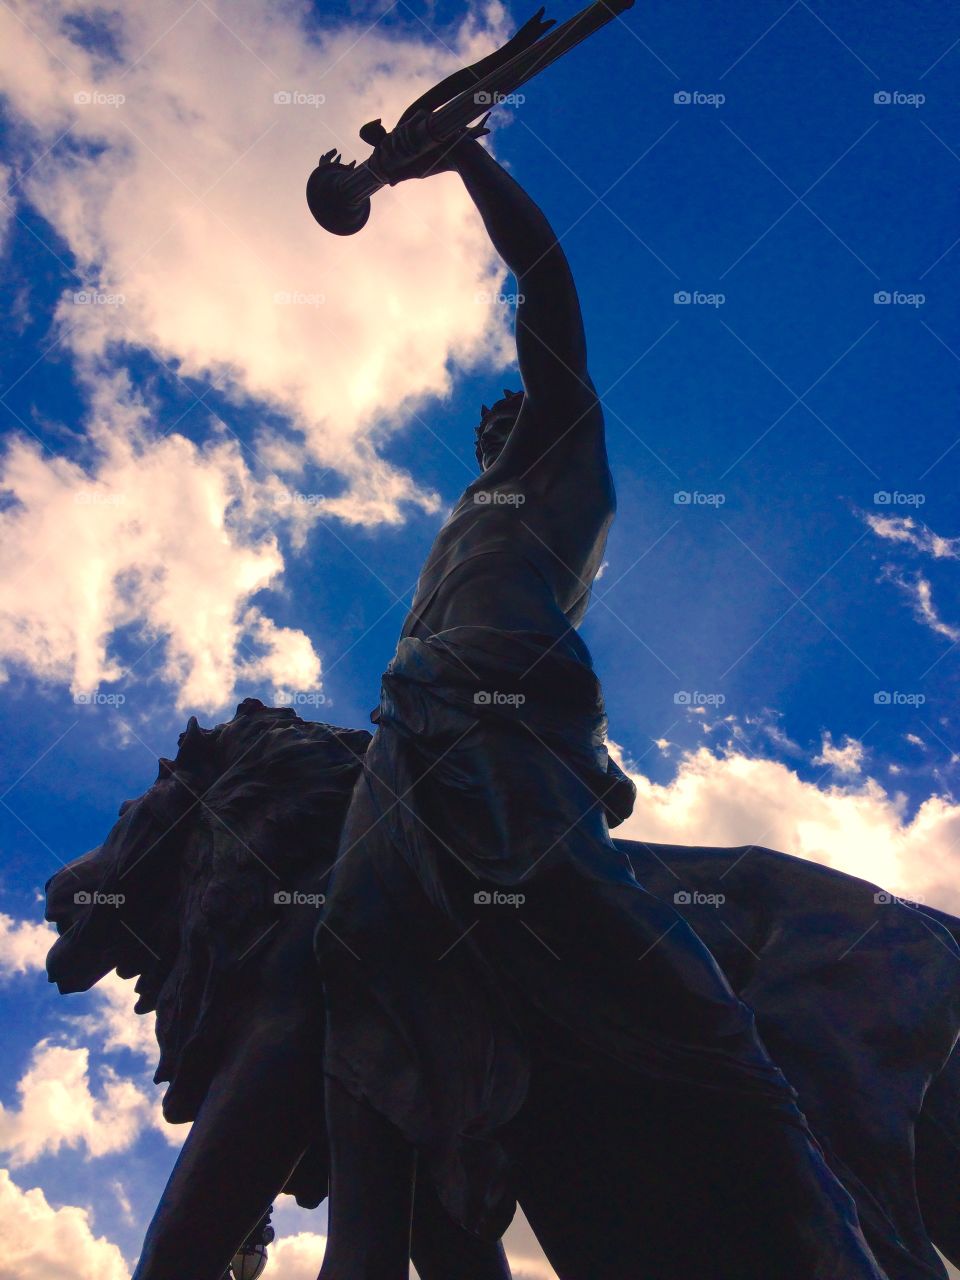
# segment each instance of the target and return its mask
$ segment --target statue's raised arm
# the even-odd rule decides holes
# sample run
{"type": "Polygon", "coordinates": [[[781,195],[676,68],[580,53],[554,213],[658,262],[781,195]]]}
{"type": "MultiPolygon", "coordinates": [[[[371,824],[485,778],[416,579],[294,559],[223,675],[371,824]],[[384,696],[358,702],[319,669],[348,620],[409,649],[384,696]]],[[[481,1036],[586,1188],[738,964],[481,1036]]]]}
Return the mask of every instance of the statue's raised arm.
{"type": "Polygon", "coordinates": [[[481,411],[476,450],[482,474],[468,487],[438,535],[423,568],[405,634],[432,635],[454,626],[479,624],[513,630],[524,628],[580,649],[571,633],[584,616],[615,508],[615,492],[606,454],[602,411],[588,371],[583,321],[571,270],[555,232],[540,208],[479,143],[483,122],[425,155],[416,155],[417,119],[413,117],[382,140],[373,161],[392,183],[448,171],[458,172],[475,204],[495,248],[517,280],[516,341],[523,391],[509,392],[481,411]]]}
{"type": "Polygon", "coordinates": [[[580,435],[603,430],[598,397],[587,367],[587,349],[580,303],[570,266],[556,233],[541,209],[521,186],[476,139],[484,132],[482,124],[465,132],[463,137],[412,163],[403,161],[406,138],[416,136],[415,118],[386,138],[376,163],[396,181],[453,170],[460,175],[483,220],[492,244],[517,281],[516,343],[524,397],[522,406],[507,397],[484,414],[479,437],[481,462],[486,468],[511,437],[504,459],[524,468],[536,462],[554,443],[579,427],[580,435]]]}
{"type": "Polygon", "coordinates": [[[457,147],[458,172],[482,217],[492,243],[517,280],[516,344],[525,400],[511,447],[529,456],[528,461],[571,429],[602,426],[596,392],[587,368],[587,350],[580,304],[571,269],[559,240],[543,212],[517,182],[474,140],[457,147]]]}

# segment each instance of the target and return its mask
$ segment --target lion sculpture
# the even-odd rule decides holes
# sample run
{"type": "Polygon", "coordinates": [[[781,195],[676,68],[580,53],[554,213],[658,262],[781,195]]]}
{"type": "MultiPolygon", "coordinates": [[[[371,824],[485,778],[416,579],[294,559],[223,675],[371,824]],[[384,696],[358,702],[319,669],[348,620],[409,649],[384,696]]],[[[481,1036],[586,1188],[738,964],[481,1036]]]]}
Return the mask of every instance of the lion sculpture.
{"type": "MultiPolygon", "coordinates": [[[[137,1013],[155,1011],[165,1119],[195,1122],[147,1235],[134,1280],[217,1280],[281,1190],[313,1208],[328,1194],[323,1110],[323,990],[309,938],[322,917],[323,886],[337,855],[340,826],[371,735],[363,731],[303,721],[292,711],[247,699],[231,721],[206,731],[192,717],[173,760],[161,759],[158,779],[141,797],[125,803],[105,843],[58,872],[47,884],[47,915],[61,934],[48,955],[48,975],[62,993],[88,990],[112,969],[136,981],[137,1013]],[[264,1136],[255,1145],[234,1143],[240,1123],[264,1136]]],[[[891,1280],[942,1280],[946,1273],[935,1249],[960,1266],[960,1061],[953,1051],[960,1024],[960,919],[892,897],[864,881],[785,854],[753,846],[729,849],[620,841],[645,889],[673,903],[708,945],[737,993],[754,1008],[761,1036],[794,1088],[830,1166],[855,1200],[865,1237],[891,1280]]],[[[718,1129],[711,1144],[687,1126],[681,1100],[625,1096],[615,1085],[569,1075],[536,1079],[508,1142],[515,1161],[515,1194],[553,1265],[563,1277],[635,1276],[638,1257],[649,1276],[752,1277],[749,1250],[725,1257],[724,1234],[737,1210],[723,1172],[736,1135],[718,1129]]],[[[483,1248],[448,1221],[428,1186],[417,1185],[411,1255],[423,1280],[467,1280],[483,1273],[483,1248]]]]}

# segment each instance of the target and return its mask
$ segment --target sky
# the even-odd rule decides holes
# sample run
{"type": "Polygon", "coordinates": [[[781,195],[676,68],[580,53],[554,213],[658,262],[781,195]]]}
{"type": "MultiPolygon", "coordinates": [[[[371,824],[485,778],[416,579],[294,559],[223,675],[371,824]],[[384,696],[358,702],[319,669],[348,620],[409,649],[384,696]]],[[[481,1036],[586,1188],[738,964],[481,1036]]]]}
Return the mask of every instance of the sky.
{"type": "MultiPolygon", "coordinates": [[[[144,791],[191,713],[213,726],[250,694],[336,724],[365,726],[430,540],[474,471],[473,432],[481,405],[516,383],[510,281],[455,174],[382,191],[361,234],[338,240],[315,226],[303,200],[305,178],[324,150],[365,159],[358,127],[379,115],[388,126],[424,88],[503,41],[530,13],[493,3],[262,3],[7,0],[0,7],[0,563],[0,1012],[4,1028],[0,1085],[0,1280],[127,1276],[183,1134],[159,1120],[152,1031],[119,978],[65,1000],[45,984],[41,886],[60,865],[103,841],[121,801],[144,791]]],[[[580,286],[592,375],[603,401],[620,510],[583,632],[606,690],[612,746],[638,783],[638,805],[622,834],[676,843],[763,844],[834,866],[960,914],[960,731],[956,707],[960,642],[960,350],[958,214],[960,19],[947,3],[775,0],[728,6],[651,0],[626,14],[523,89],[523,101],[495,112],[489,146],[546,211],[580,286]]],[[[282,1280],[314,1276],[325,1218],[283,1206],[270,1274],[282,1280]]],[[[538,1280],[552,1275],[522,1223],[509,1239],[518,1274],[538,1280]]]]}

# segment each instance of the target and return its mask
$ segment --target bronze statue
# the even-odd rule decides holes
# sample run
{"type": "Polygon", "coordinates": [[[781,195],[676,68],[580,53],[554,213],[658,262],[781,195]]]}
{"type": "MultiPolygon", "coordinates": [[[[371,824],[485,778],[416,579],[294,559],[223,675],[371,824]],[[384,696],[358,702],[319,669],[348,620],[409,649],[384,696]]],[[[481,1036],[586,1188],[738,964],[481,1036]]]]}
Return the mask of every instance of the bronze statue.
{"type": "MultiPolygon", "coordinates": [[[[411,1256],[424,1280],[507,1280],[501,1237],[519,1201],[562,1280],[923,1280],[943,1276],[927,1232],[951,1255],[960,1253],[942,1187],[955,1174],[957,1073],[950,1057],[960,1019],[955,979],[957,921],[896,904],[869,948],[851,931],[870,914],[869,886],[791,862],[764,850],[734,865],[729,851],[615,843],[608,832],[632,810],[633,786],[607,756],[603,693],[578,631],[616,507],[600,402],[589,372],[581,311],[568,261],[544,213],[478,142],[485,125],[442,115],[474,84],[509,84],[576,31],[546,33],[540,11],[484,76],[441,85],[389,134],[375,121],[363,134],[376,147],[362,174],[326,159],[312,178],[311,209],[332,231],[356,231],[366,218],[362,202],[376,186],[453,171],[465,184],[495,248],[517,279],[516,344],[522,387],[482,409],[475,443],[480,470],[436,538],[382,685],[374,735],[316,724],[251,701],[215,731],[191,723],[153,788],[124,811],[105,845],[48,883],[48,915],[63,933],[47,964],[61,990],[86,989],[110,969],[139,978],[140,1010],[156,1008],[167,1118],[195,1121],[145,1240],[135,1280],[218,1280],[282,1188],[315,1205],[329,1192],[329,1240],[320,1280],[407,1280],[411,1256]],[[746,893],[737,923],[757,944],[737,953],[709,916],[670,902],[662,871],[677,864],[697,889],[723,868],[746,893]],[[862,1000],[863,977],[910,978],[911,1000],[877,1015],[862,1000]],[[917,1136],[922,1213],[914,1185],[913,1140],[917,1136]],[[260,1134],[252,1159],[236,1158],[260,1134]]],[[[601,2],[584,11],[599,26],[619,9],[601,2]]]]}
{"type": "MultiPolygon", "coordinates": [[[[317,942],[327,1005],[327,1124],[331,1161],[330,1236],[321,1280],[397,1280],[406,1275],[414,1179],[430,1178],[447,1212],[466,1230],[495,1241],[509,1220],[514,1199],[506,1132],[539,1079],[580,1071],[624,1088],[666,1090],[708,1141],[719,1116],[735,1128],[752,1161],[734,1176],[756,1201],[775,1179],[779,1194],[766,1198],[763,1232],[779,1275],[805,1280],[878,1280],[883,1275],[862,1235],[853,1201],[825,1164],[792,1089],[758,1038],[751,1010],[735,996],[707,948],[676,911],[642,890],[607,828],[624,813],[624,779],[609,768],[601,690],[576,625],[583,616],[615,509],[600,403],[591,379],[578,297],[564,252],[542,211],[477,141],[482,124],[422,155],[410,121],[378,144],[376,168],[395,182],[451,170],[460,176],[517,287],[516,339],[523,394],[506,395],[483,414],[476,440],[481,470],[441,530],[426,561],[395,657],[384,675],[375,735],[353,794],[317,942]],[[377,1205],[376,1252],[359,1257],[355,1240],[377,1205]]],[[[554,1246],[563,1276],[595,1280],[598,1272],[554,1246]]]]}
{"type": "MultiPolygon", "coordinates": [[[[313,965],[311,942],[345,812],[370,734],[304,722],[294,712],[247,700],[231,722],[206,731],[191,721],[174,760],[162,760],[155,785],[123,809],[104,845],[51,878],[46,912],[62,932],[47,961],[51,978],[64,992],[88,989],[113,967],[136,981],[140,1012],[156,1009],[166,1118],[194,1123],[144,1242],[136,1280],[219,1280],[237,1247],[282,1188],[310,1207],[327,1195],[328,1164],[323,1109],[323,990],[313,965]]],[[[888,1275],[899,1280],[943,1280],[932,1242],[960,1264],[960,1223],[954,1207],[960,1160],[960,1052],[952,1050],[960,1022],[960,990],[955,979],[960,921],[923,907],[911,907],[852,877],[766,849],[689,848],[615,840],[644,887],[691,922],[737,991],[756,1011],[760,1033],[793,1083],[832,1168],[854,1197],[866,1237],[888,1275]]],[[[730,1186],[733,1150],[708,1146],[692,1161],[696,1133],[687,1133],[659,1094],[575,1072],[539,1077],[508,1137],[518,1197],[561,1274],[680,1276],[780,1275],[779,1268],[747,1270],[759,1247],[747,1233],[727,1235],[724,1213],[758,1220],[760,1206],[739,1206],[730,1186]],[[724,1241],[747,1259],[726,1269],[724,1241]]],[[[507,1275],[497,1248],[457,1229],[423,1178],[415,1192],[412,1249],[422,1280],[507,1275]]]]}

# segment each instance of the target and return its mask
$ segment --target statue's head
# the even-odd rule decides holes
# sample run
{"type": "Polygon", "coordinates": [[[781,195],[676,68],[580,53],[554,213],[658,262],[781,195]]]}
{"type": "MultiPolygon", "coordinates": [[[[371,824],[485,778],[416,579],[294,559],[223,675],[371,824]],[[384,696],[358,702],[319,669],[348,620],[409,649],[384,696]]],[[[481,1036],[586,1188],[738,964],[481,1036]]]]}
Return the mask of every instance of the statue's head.
{"type": "Polygon", "coordinates": [[[87,990],[114,968],[122,978],[136,977],[137,1013],[156,1011],[160,1061],[155,1079],[172,1081],[163,1106],[169,1121],[192,1119],[204,1094],[232,1016],[243,1007],[243,991],[300,875],[334,861],[345,812],[371,736],[367,732],[302,721],[291,708],[271,708],[248,698],[230,722],[205,730],[191,717],[173,760],[161,759],[157,781],[139,798],[125,802],[104,844],[58,871],[46,884],[46,918],[56,924],[60,936],[47,955],[47,974],[63,993],[87,990]]]}
{"type": "Polygon", "coordinates": [[[490,408],[483,404],[481,410],[481,419],[476,431],[476,456],[482,470],[487,470],[497,459],[516,422],[523,403],[524,392],[505,389],[504,396],[490,408]]]}

